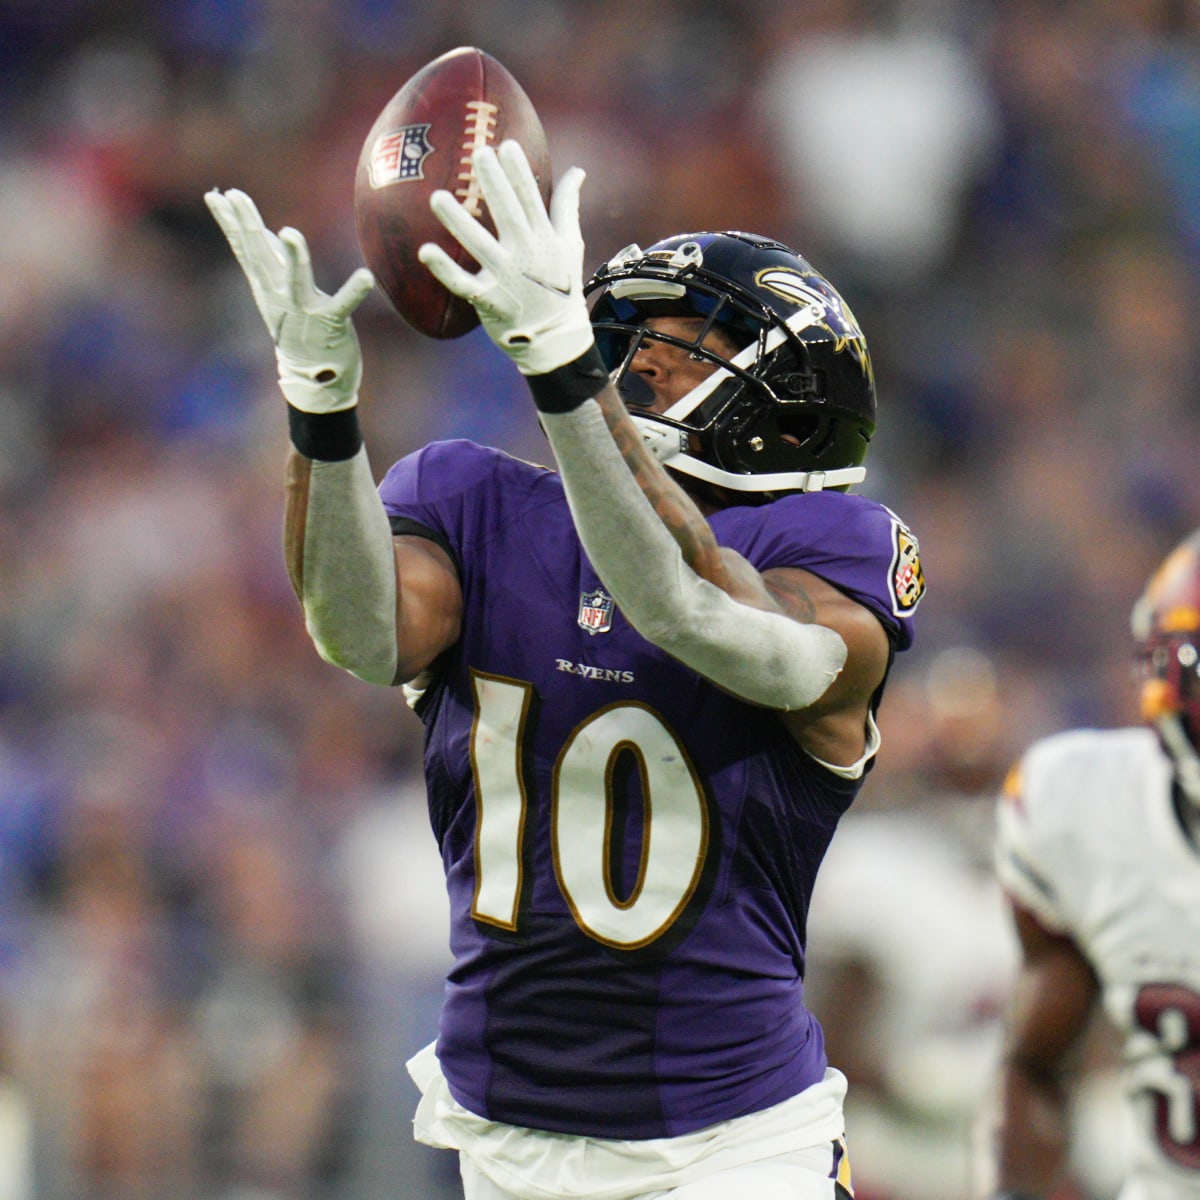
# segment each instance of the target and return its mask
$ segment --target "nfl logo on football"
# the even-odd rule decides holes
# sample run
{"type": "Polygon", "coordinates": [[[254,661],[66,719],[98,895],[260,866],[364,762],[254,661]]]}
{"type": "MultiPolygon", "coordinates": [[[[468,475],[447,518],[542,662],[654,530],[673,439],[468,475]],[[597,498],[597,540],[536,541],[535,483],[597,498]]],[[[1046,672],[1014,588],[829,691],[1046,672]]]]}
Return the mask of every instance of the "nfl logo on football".
{"type": "Polygon", "coordinates": [[[590,634],[604,633],[611,628],[614,601],[601,589],[597,589],[593,592],[581,594],[578,622],[579,626],[590,634]]]}
{"type": "Polygon", "coordinates": [[[392,183],[413,179],[422,179],[424,162],[433,148],[426,136],[431,125],[427,123],[407,126],[379,137],[376,141],[369,160],[369,168],[372,187],[377,189],[392,183]]]}

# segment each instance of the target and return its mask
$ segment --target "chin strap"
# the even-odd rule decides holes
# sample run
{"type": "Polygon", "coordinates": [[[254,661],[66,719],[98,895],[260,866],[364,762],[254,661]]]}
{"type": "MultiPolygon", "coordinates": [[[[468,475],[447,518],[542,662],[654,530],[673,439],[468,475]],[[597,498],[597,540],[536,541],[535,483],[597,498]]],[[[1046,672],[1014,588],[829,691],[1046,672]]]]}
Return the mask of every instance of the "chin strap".
{"type": "Polygon", "coordinates": [[[631,418],[641,434],[646,447],[660,463],[684,474],[738,492],[771,492],[794,491],[813,492],[860,483],[866,478],[866,467],[858,466],[823,471],[741,474],[729,472],[697,458],[687,452],[687,433],[631,411],[631,418]]]}
{"type": "Polygon", "coordinates": [[[1157,719],[1155,725],[1175,765],[1176,775],[1181,788],[1193,806],[1200,810],[1200,756],[1188,737],[1178,713],[1167,713],[1157,719]]]}

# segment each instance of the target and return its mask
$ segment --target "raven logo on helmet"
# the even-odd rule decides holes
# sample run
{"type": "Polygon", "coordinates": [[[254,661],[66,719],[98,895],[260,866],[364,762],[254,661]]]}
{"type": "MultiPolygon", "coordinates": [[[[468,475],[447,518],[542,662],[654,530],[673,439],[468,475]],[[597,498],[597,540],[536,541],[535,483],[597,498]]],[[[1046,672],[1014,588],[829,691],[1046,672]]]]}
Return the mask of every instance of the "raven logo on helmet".
{"type": "MultiPolygon", "coordinates": [[[[794,270],[783,268],[769,268],[756,274],[756,283],[801,308],[808,307],[812,324],[822,325],[835,340],[835,352],[841,352],[854,341],[863,343],[863,332],[848,305],[836,293],[827,294],[820,289],[830,286],[823,280],[811,282],[794,270]]],[[[798,332],[801,327],[801,319],[798,315],[789,320],[789,325],[798,332]]]]}

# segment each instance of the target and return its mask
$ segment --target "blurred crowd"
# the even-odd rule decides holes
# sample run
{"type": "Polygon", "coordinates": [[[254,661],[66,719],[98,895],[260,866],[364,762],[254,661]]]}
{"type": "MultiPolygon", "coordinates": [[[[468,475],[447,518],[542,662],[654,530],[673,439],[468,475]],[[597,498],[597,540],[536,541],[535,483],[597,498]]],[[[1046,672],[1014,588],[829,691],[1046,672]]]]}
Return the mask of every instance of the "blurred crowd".
{"type": "MultiPolygon", "coordinates": [[[[883,755],[836,844],[813,913],[812,997],[860,1097],[861,1190],[882,1200],[968,1200],[1011,952],[987,866],[991,800],[1008,763],[1028,738],[1070,725],[1133,722],[1127,613],[1148,571],[1200,518],[1200,6],[1185,0],[59,0],[0,2],[0,1200],[299,1200],[453,1196],[454,1162],[412,1145],[406,1058],[433,1036],[445,949],[439,866],[423,811],[419,724],[396,693],[359,683],[321,662],[307,641],[280,557],[284,419],[269,346],[243,280],[201,198],[213,185],[249,191],[270,223],[306,232],[321,284],[332,291],[360,261],[352,214],[353,167],[373,118],[406,78],[433,56],[462,43],[482,46],[515,72],[542,115],[556,168],[585,166],[583,219],[591,266],[631,243],[704,228],[745,228],[786,240],[836,283],[868,332],[879,384],[880,424],[864,490],[896,509],[920,536],[927,580],[916,649],[897,669],[882,711],[883,755]]],[[[547,455],[519,378],[478,332],[448,343],[416,336],[374,295],[356,317],[366,362],[362,409],[375,473],[433,437],[465,436],[543,461],[547,455]]],[[[1104,1200],[1105,1175],[1080,1176],[1084,1200],[1104,1200]]]]}

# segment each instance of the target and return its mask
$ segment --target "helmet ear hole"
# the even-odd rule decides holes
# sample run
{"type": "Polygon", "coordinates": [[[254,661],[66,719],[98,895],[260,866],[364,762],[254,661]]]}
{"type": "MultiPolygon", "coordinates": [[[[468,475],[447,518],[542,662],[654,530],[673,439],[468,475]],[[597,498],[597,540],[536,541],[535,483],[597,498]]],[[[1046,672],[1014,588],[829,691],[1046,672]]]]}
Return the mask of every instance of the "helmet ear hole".
{"type": "MultiPolygon", "coordinates": [[[[813,438],[820,432],[821,420],[815,413],[782,409],[776,415],[776,424],[780,435],[786,441],[820,453],[820,447],[810,445],[813,438]]],[[[828,437],[822,441],[828,442],[828,437]]]]}

